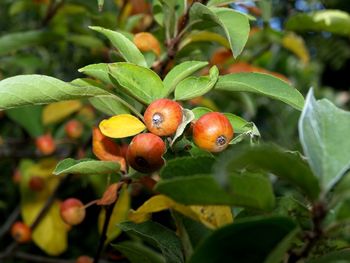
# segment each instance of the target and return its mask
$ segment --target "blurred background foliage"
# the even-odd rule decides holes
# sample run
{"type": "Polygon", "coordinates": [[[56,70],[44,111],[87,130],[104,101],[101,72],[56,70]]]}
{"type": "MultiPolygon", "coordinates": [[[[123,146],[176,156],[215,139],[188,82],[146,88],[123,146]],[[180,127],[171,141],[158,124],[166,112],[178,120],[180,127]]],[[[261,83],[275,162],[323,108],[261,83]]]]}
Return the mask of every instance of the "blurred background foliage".
{"type": "MultiPolygon", "coordinates": [[[[342,108],[349,109],[350,67],[350,15],[344,12],[350,12],[350,1],[338,0],[277,0],[245,1],[233,1],[231,6],[256,18],[251,21],[251,36],[241,56],[234,60],[226,47],[226,43],[216,35],[209,34],[200,36],[191,33],[186,36],[176,57],[176,63],[185,60],[206,60],[218,65],[222,74],[246,71],[259,71],[272,73],[292,83],[304,96],[310,87],[314,87],[317,97],[326,97],[342,108]],[[327,10],[339,10],[334,14],[326,14],[325,21],[334,19],[340,29],[327,30],[327,25],[312,28],[305,26],[307,19],[299,16],[327,10]]],[[[165,37],[163,32],[152,18],[151,1],[131,0],[106,0],[100,12],[96,0],[1,0],[0,5],[0,79],[21,74],[45,74],[67,81],[83,76],[76,70],[88,64],[122,60],[107,40],[87,27],[93,25],[120,31],[126,35],[148,30],[163,42],[165,37]]],[[[192,106],[204,106],[225,112],[231,112],[254,122],[261,132],[263,141],[272,141],[290,150],[300,150],[297,132],[297,123],[300,113],[284,104],[253,95],[212,92],[204,97],[191,101],[192,106]]],[[[11,145],[19,150],[25,145],[29,152],[35,152],[35,145],[30,143],[37,133],[26,130],[16,116],[22,115],[23,111],[6,114],[0,113],[0,222],[4,221],[19,202],[18,186],[10,179],[23,156],[34,159],[39,157],[21,152],[14,158],[7,158],[6,146],[11,145]]],[[[79,155],[79,147],[68,142],[68,151],[64,135],[64,123],[71,118],[81,119],[85,126],[85,133],[78,143],[86,146],[84,156],[92,156],[89,146],[92,125],[103,116],[89,106],[87,102],[83,103],[65,117],[47,125],[40,123],[39,133],[51,130],[56,140],[62,140],[62,156],[79,155]]],[[[72,184],[62,193],[62,198],[73,194],[85,202],[91,201],[90,195],[100,195],[106,183],[94,177],[75,178],[79,182],[72,184]]],[[[66,257],[75,256],[95,246],[98,235],[97,230],[89,231],[91,221],[98,220],[93,207],[89,212],[88,220],[73,230],[70,238],[74,239],[83,231],[86,235],[81,241],[80,248],[71,249],[66,257]]],[[[35,116],[41,116],[44,106],[25,109],[35,121],[35,116]]],[[[4,246],[9,240],[1,240],[0,247],[4,246]]],[[[142,203],[139,199],[135,199],[136,207],[142,203]]],[[[39,127],[31,122],[30,127],[39,127]]],[[[279,189],[283,190],[285,186],[281,185],[279,189]]]]}

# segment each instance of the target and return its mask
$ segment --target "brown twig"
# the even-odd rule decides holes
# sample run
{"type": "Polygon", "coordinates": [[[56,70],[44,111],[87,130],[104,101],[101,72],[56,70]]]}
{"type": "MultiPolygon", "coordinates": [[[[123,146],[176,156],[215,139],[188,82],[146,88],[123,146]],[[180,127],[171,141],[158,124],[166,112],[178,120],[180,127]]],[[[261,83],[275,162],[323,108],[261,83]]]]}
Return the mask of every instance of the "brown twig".
{"type": "Polygon", "coordinates": [[[307,258],[311,251],[319,240],[323,237],[324,233],[322,226],[323,221],[327,214],[327,209],[325,203],[321,202],[320,202],[313,204],[312,214],[313,228],[312,232],[307,234],[304,239],[305,239],[306,244],[305,245],[301,250],[302,251],[296,252],[292,251],[289,255],[288,263],[296,263],[300,260],[306,258],[307,258]]]}
{"type": "Polygon", "coordinates": [[[0,239],[8,232],[13,224],[17,219],[20,214],[20,206],[17,206],[12,212],[3,225],[1,226],[0,231],[0,239]]]}
{"type": "Polygon", "coordinates": [[[60,8],[64,5],[65,0],[61,0],[58,4],[55,5],[55,1],[50,1],[49,6],[48,6],[46,14],[44,18],[41,23],[41,27],[44,27],[48,25],[49,23],[54,17],[57,13],[60,8]]]}

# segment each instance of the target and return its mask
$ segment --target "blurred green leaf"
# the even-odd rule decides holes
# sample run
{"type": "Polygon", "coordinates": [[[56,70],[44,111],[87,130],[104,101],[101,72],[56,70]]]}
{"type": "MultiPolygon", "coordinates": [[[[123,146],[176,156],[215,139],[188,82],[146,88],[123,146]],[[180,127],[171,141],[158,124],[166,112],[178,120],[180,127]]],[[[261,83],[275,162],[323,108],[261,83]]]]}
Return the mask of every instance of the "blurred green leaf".
{"type": "Polygon", "coordinates": [[[299,134],[301,142],[309,163],[315,175],[319,177],[323,191],[327,192],[342,178],[350,167],[350,140],[345,138],[350,132],[350,113],[338,108],[329,101],[325,99],[317,101],[314,97],[312,88],[308,93],[306,103],[299,121],[299,134]]]}
{"type": "Polygon", "coordinates": [[[169,263],[180,263],[184,262],[184,259],[182,251],[182,245],[180,240],[174,232],[165,227],[158,223],[152,221],[148,221],[140,224],[136,224],[131,222],[125,222],[118,225],[122,230],[128,233],[134,234],[153,245],[157,246],[161,250],[166,262],[169,263]]]}
{"type": "Polygon", "coordinates": [[[136,65],[147,67],[147,64],[145,59],[141,52],[139,51],[132,41],[131,41],[122,34],[118,32],[107,29],[100,27],[89,27],[92,29],[105,35],[119,51],[123,58],[128,62],[138,64],[136,65]]]}
{"type": "Polygon", "coordinates": [[[187,45],[197,42],[215,42],[228,49],[230,49],[230,44],[226,38],[217,33],[206,31],[195,31],[189,33],[180,44],[180,49],[181,49],[187,45]]]}
{"type": "Polygon", "coordinates": [[[164,79],[163,81],[165,89],[164,92],[165,92],[165,96],[167,96],[173,92],[178,84],[183,80],[191,75],[197,71],[203,68],[208,65],[208,62],[200,61],[187,61],[177,65],[171,69],[164,79]]]}
{"type": "Polygon", "coordinates": [[[161,79],[155,72],[151,70],[134,64],[121,62],[108,65],[110,75],[117,81],[123,90],[136,99],[141,102],[145,104],[149,104],[155,100],[162,97],[162,95],[164,92],[164,86],[161,79]]]}
{"type": "Polygon", "coordinates": [[[72,174],[113,174],[118,172],[120,168],[120,164],[116,162],[110,161],[100,161],[89,159],[75,160],[71,158],[67,158],[59,162],[54,170],[53,174],[58,175],[71,173],[72,174]]]}
{"type": "Polygon", "coordinates": [[[237,91],[250,92],[265,96],[282,101],[290,105],[296,109],[301,110],[304,104],[304,99],[298,90],[290,86],[288,83],[270,75],[261,73],[237,73],[233,74],[230,74],[219,77],[219,79],[215,87],[216,90],[237,91]]]}
{"type": "Polygon", "coordinates": [[[269,145],[259,145],[261,146],[247,147],[235,147],[228,151],[220,157],[220,161],[215,166],[216,175],[215,178],[221,185],[227,184],[227,178],[232,172],[243,169],[249,169],[260,170],[270,172],[280,177],[285,179],[298,186],[313,200],[318,198],[320,191],[319,181],[313,174],[308,165],[298,154],[287,152],[275,146],[269,145]]]}
{"type": "Polygon", "coordinates": [[[56,36],[52,33],[47,31],[41,30],[35,30],[31,31],[11,33],[7,34],[0,37],[0,55],[2,55],[24,48],[49,42],[53,40],[56,36]]]}
{"type": "Polygon", "coordinates": [[[17,123],[23,128],[34,138],[39,136],[43,134],[44,133],[44,129],[42,121],[42,106],[24,106],[26,107],[22,107],[10,109],[6,111],[7,116],[12,120],[17,123]]]}
{"type": "Polygon", "coordinates": [[[137,242],[128,241],[124,241],[118,243],[112,246],[115,248],[119,251],[132,263],[164,263],[166,262],[163,256],[146,246],[142,244],[137,242]]]}
{"type": "MultiPolygon", "coordinates": [[[[258,263],[265,262],[269,255],[289,234],[293,232],[296,226],[292,220],[287,218],[277,217],[263,218],[258,217],[235,222],[235,223],[221,228],[215,231],[204,240],[195,251],[189,262],[190,263],[212,263],[233,262],[242,263],[246,262],[253,263],[258,263]]],[[[275,261],[266,261],[270,263],[275,261]]],[[[282,260],[281,257],[278,262],[282,260]]]]}
{"type": "Polygon", "coordinates": [[[106,91],[92,86],[86,87],[77,87],[73,85],[51,77],[43,75],[18,75],[20,76],[11,77],[0,81],[0,109],[6,109],[23,106],[34,104],[46,104],[57,101],[68,100],[92,97],[99,95],[104,95],[108,94],[106,91]]]}
{"type": "Polygon", "coordinates": [[[298,13],[288,19],[286,23],[286,29],[297,31],[318,31],[316,32],[328,31],[328,32],[345,36],[350,36],[350,17],[349,13],[339,10],[320,10],[315,12],[307,13],[298,13]]]}
{"type": "Polygon", "coordinates": [[[191,22],[195,23],[199,21],[211,21],[216,25],[221,27],[224,31],[226,37],[229,41],[233,55],[235,58],[239,56],[243,49],[248,39],[249,32],[250,30],[249,21],[246,15],[240,13],[232,9],[226,8],[217,8],[213,7],[209,8],[199,3],[195,3],[192,7],[190,11],[191,22]]]}
{"type": "Polygon", "coordinates": [[[210,69],[209,76],[194,77],[190,77],[186,78],[180,82],[178,84],[175,90],[175,99],[178,100],[188,100],[205,94],[211,90],[215,85],[218,79],[219,73],[219,69],[215,66],[214,66],[210,69]]]}

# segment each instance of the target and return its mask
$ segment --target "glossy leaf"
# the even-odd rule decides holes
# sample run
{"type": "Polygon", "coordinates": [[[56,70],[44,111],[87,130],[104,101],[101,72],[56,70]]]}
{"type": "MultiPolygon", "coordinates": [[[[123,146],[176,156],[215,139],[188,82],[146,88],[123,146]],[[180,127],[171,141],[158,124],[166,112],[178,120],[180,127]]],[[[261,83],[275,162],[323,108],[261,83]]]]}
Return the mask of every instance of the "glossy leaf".
{"type": "Polygon", "coordinates": [[[250,30],[249,21],[246,15],[243,14],[228,8],[217,8],[213,7],[209,8],[199,3],[195,3],[192,7],[190,11],[190,16],[192,21],[198,21],[198,19],[205,21],[210,21],[219,26],[224,30],[226,38],[227,38],[230,44],[231,49],[235,58],[239,56],[243,49],[248,39],[249,31],[250,30]]]}
{"type": "Polygon", "coordinates": [[[136,224],[131,222],[125,222],[118,225],[125,232],[134,234],[138,236],[142,239],[160,248],[165,259],[167,263],[184,263],[184,258],[182,252],[182,245],[179,239],[175,233],[167,228],[155,222],[149,221],[140,224],[136,224]]]}
{"type": "Polygon", "coordinates": [[[178,127],[173,138],[171,143],[170,146],[172,146],[177,139],[182,135],[186,128],[188,124],[190,124],[194,119],[194,115],[192,111],[187,109],[183,109],[183,119],[181,123],[178,127]]]}
{"type": "Polygon", "coordinates": [[[138,242],[127,241],[123,241],[118,243],[112,246],[115,248],[119,251],[132,263],[164,263],[166,262],[163,256],[146,246],[138,242]]]}
{"type": "Polygon", "coordinates": [[[301,157],[299,154],[284,151],[277,147],[269,145],[260,145],[262,146],[246,147],[235,147],[225,153],[215,167],[216,174],[215,178],[221,185],[225,185],[228,177],[232,172],[243,169],[248,169],[260,170],[270,172],[280,177],[285,179],[298,186],[313,200],[317,199],[320,192],[320,188],[318,180],[313,174],[308,165],[301,157]],[[293,170],[289,168],[293,166],[293,170]]]}
{"type": "Polygon", "coordinates": [[[178,100],[188,100],[205,94],[211,90],[215,85],[218,79],[219,73],[218,69],[215,65],[210,69],[209,76],[193,77],[189,77],[179,82],[175,90],[175,99],[178,100]]]}
{"type": "Polygon", "coordinates": [[[170,70],[166,76],[163,81],[164,85],[164,89],[165,97],[172,93],[175,89],[179,82],[192,75],[192,74],[208,65],[208,62],[200,61],[187,61],[175,66],[175,67],[170,70]]]}
{"type": "Polygon", "coordinates": [[[305,13],[299,13],[292,16],[287,20],[286,24],[286,28],[290,30],[297,31],[318,31],[316,32],[328,31],[328,32],[345,36],[350,36],[350,15],[344,11],[338,10],[320,10],[315,12],[305,13]]]}
{"type": "Polygon", "coordinates": [[[313,90],[310,90],[307,96],[307,100],[301,116],[299,120],[299,135],[305,154],[308,158],[308,161],[315,175],[319,177],[323,191],[327,192],[344,176],[346,171],[350,168],[350,141],[346,139],[346,134],[350,134],[350,113],[338,108],[329,101],[325,99],[316,101],[313,94],[313,90]]]}
{"type": "Polygon", "coordinates": [[[201,175],[196,174],[183,177],[178,177],[168,180],[160,181],[156,186],[156,190],[161,193],[168,196],[177,202],[188,205],[233,205],[264,210],[270,210],[273,208],[275,201],[271,185],[268,179],[261,175],[253,175],[245,174],[241,176],[235,175],[230,176],[229,179],[230,183],[226,191],[218,185],[213,176],[205,174],[201,175]],[[254,191],[248,190],[253,188],[254,191]]]}
{"type": "MultiPolygon", "coordinates": [[[[87,75],[95,78],[104,82],[105,83],[109,84],[114,85],[115,80],[109,73],[109,65],[116,64],[118,63],[114,63],[110,64],[104,63],[100,63],[96,64],[91,64],[79,69],[78,71],[87,75]]],[[[82,84],[80,79],[74,81],[72,82],[78,81],[77,85],[82,84]]],[[[99,94],[102,95],[110,95],[107,93],[103,94],[99,94]]]]}
{"type": "Polygon", "coordinates": [[[13,121],[17,123],[23,128],[33,137],[37,137],[44,134],[44,129],[41,117],[42,115],[42,107],[40,106],[24,106],[26,107],[13,108],[6,111],[7,116],[13,121]]]}
{"type": "Polygon", "coordinates": [[[160,170],[160,175],[162,179],[170,179],[178,177],[184,177],[191,176],[197,174],[204,174],[206,173],[210,174],[212,165],[214,164],[215,160],[213,157],[203,156],[198,157],[179,157],[175,159],[169,160],[165,166],[160,170]]]}
{"type": "Polygon", "coordinates": [[[193,31],[195,32],[190,32],[186,37],[180,44],[180,49],[190,44],[198,42],[215,42],[228,49],[230,49],[230,44],[226,38],[221,35],[220,34],[208,31],[197,31],[199,32],[193,31]]]}
{"type": "Polygon", "coordinates": [[[140,66],[128,63],[115,63],[108,66],[110,74],[128,94],[145,104],[149,104],[155,100],[162,97],[162,95],[164,92],[164,86],[161,80],[157,74],[151,70],[140,66]]]}
{"type": "Polygon", "coordinates": [[[73,85],[51,77],[43,75],[18,75],[20,76],[11,77],[0,81],[0,109],[6,109],[35,104],[46,104],[59,101],[86,98],[95,96],[109,94],[105,91],[94,87],[77,87],[73,85]]]}
{"type": "Polygon", "coordinates": [[[283,102],[290,105],[296,109],[301,110],[304,104],[304,99],[298,90],[292,87],[287,83],[277,78],[270,75],[259,73],[239,73],[235,74],[230,74],[220,77],[215,87],[216,90],[237,91],[250,92],[269,97],[283,102]]]}
{"type": "Polygon", "coordinates": [[[142,54],[137,48],[134,43],[122,34],[118,32],[107,29],[100,27],[99,27],[94,26],[89,28],[103,34],[111,41],[114,47],[116,47],[124,59],[128,62],[136,64],[142,66],[147,67],[147,64],[145,59],[142,54]]]}
{"type": "Polygon", "coordinates": [[[119,172],[120,166],[118,163],[110,161],[100,161],[89,159],[75,160],[71,158],[63,160],[59,162],[54,171],[53,174],[58,175],[71,173],[72,174],[111,174],[119,172]]]}
{"type": "Polygon", "coordinates": [[[198,247],[189,261],[189,263],[210,263],[233,262],[242,263],[246,262],[253,263],[260,263],[265,261],[271,251],[290,233],[297,227],[291,219],[279,217],[261,218],[258,217],[235,222],[235,223],[216,230],[205,239],[198,247]]]}
{"type": "Polygon", "coordinates": [[[57,123],[63,120],[80,109],[83,106],[81,102],[76,100],[73,100],[69,101],[63,101],[50,104],[44,107],[42,115],[43,124],[45,125],[49,125],[57,123]]]}
{"type": "Polygon", "coordinates": [[[102,121],[99,125],[99,127],[102,133],[103,134],[108,137],[115,138],[123,138],[135,135],[143,131],[146,127],[140,120],[132,115],[128,114],[121,114],[112,117],[108,119],[102,121]]]}

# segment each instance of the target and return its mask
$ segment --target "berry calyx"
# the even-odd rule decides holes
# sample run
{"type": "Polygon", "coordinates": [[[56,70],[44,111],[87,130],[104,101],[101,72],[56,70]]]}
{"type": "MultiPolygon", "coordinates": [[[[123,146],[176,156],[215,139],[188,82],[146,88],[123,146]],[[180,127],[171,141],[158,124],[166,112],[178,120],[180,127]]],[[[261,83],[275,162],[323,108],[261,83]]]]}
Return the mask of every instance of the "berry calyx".
{"type": "Polygon", "coordinates": [[[151,103],[146,110],[144,114],[144,118],[147,129],[152,133],[159,136],[168,136],[174,134],[181,123],[183,118],[182,108],[179,103],[168,99],[160,99],[151,103]]]}
{"type": "Polygon", "coordinates": [[[143,133],[135,136],[129,145],[127,152],[127,161],[131,167],[140,172],[144,173],[148,173],[153,172],[159,169],[163,166],[164,162],[162,157],[166,150],[166,146],[162,139],[156,135],[149,133],[143,133]]]}
{"type": "Polygon", "coordinates": [[[222,151],[227,148],[228,144],[232,139],[234,135],[233,128],[227,117],[223,114],[218,112],[212,112],[203,115],[197,120],[193,126],[193,137],[194,143],[200,148],[212,152],[218,152],[222,151]]]}
{"type": "Polygon", "coordinates": [[[86,212],[83,203],[79,200],[75,198],[69,198],[65,200],[65,201],[61,203],[60,210],[60,215],[64,222],[70,225],[77,225],[81,223],[84,220],[86,212]]]}
{"type": "Polygon", "coordinates": [[[80,138],[83,132],[83,128],[84,130],[82,123],[77,120],[69,120],[65,125],[65,131],[68,137],[73,138],[71,139],[76,139],[80,138]]]}
{"type": "Polygon", "coordinates": [[[18,221],[14,223],[11,228],[11,235],[16,242],[21,243],[26,243],[30,241],[31,239],[31,229],[25,224],[22,222],[18,221]]]}
{"type": "Polygon", "coordinates": [[[49,155],[53,153],[56,149],[56,146],[53,137],[50,135],[52,134],[44,134],[46,135],[42,135],[36,138],[36,141],[35,141],[37,149],[44,155],[49,155]]]}

